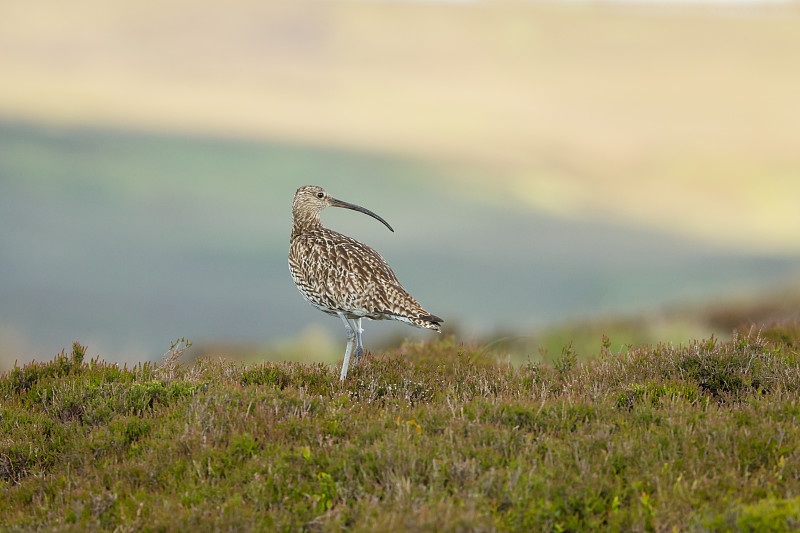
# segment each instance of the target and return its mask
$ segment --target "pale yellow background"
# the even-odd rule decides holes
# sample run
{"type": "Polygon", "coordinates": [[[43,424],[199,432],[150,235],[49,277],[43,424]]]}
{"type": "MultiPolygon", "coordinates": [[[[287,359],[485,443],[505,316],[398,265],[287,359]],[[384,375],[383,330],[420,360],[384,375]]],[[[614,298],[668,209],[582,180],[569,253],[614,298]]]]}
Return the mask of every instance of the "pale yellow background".
{"type": "Polygon", "coordinates": [[[765,6],[675,6],[485,2],[446,4],[407,2],[271,2],[244,0],[217,2],[140,0],[135,2],[101,0],[20,2],[0,1],[0,118],[50,123],[104,125],[321,144],[415,157],[460,168],[458,181],[490,201],[536,207],[568,217],[597,217],[664,231],[746,251],[797,252],[800,248],[800,11],[796,4],[765,6]]]}

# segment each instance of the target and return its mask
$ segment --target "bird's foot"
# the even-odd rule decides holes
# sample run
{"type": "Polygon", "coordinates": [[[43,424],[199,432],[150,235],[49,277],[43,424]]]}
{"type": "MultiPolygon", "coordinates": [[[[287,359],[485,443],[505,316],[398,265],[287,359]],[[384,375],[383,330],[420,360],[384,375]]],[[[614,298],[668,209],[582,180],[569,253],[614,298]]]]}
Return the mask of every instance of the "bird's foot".
{"type": "Polygon", "coordinates": [[[361,360],[364,353],[363,347],[357,346],[354,351],[353,353],[354,361],[354,366],[359,364],[361,360]]]}

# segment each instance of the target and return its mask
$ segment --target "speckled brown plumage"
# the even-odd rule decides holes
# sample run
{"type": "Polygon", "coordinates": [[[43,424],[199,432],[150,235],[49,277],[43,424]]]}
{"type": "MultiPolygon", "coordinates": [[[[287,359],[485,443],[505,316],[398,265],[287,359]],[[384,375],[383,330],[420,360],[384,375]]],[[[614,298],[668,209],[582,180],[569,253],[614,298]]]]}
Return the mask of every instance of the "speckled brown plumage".
{"type": "Polygon", "coordinates": [[[356,240],[322,226],[318,212],[330,205],[336,205],[321,187],[305,186],[297,190],[293,206],[294,223],[290,240],[289,266],[292,277],[299,291],[307,301],[320,310],[333,315],[343,312],[347,318],[394,319],[419,327],[440,331],[442,319],[426,311],[402,286],[389,265],[374,249],[356,240]],[[316,197],[322,192],[323,198],[316,197]]]}
{"type": "Polygon", "coordinates": [[[293,203],[293,225],[290,238],[289,267],[292,278],[303,297],[317,309],[341,318],[345,326],[348,342],[341,373],[341,380],[346,378],[353,341],[357,342],[354,358],[357,364],[363,352],[361,318],[369,318],[374,320],[391,319],[440,332],[442,319],[429,313],[403,288],[387,262],[372,248],[356,240],[322,226],[319,215],[321,210],[330,206],[353,209],[374,217],[393,231],[387,222],[374,213],[362,207],[332,198],[320,186],[302,186],[296,192],[293,203]]]}

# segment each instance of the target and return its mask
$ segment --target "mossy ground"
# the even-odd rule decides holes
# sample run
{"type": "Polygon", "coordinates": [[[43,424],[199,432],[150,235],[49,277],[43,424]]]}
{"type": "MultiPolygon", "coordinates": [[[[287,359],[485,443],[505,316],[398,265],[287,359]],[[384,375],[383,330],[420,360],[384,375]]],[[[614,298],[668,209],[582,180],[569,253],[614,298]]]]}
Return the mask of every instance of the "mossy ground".
{"type": "Polygon", "coordinates": [[[687,344],[632,347],[612,354],[609,340],[598,340],[597,357],[582,363],[567,347],[551,364],[503,365],[481,347],[458,345],[450,337],[433,344],[413,344],[370,358],[340,384],[337,369],[323,364],[271,363],[252,365],[205,359],[184,367],[176,364],[180,346],[162,364],[120,368],[97,359],[86,361],[80,344],[51,361],[16,368],[0,377],[0,524],[3,530],[106,531],[243,531],[399,531],[790,531],[800,526],[800,324],[782,324],[760,331],[740,332],[729,342],[706,340],[687,344]]]}

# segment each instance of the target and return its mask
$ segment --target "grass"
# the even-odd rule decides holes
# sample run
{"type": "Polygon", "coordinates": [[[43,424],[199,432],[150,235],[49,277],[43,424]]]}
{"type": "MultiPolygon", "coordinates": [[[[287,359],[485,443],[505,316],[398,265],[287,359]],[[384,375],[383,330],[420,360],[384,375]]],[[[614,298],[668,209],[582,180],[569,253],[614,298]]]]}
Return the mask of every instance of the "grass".
{"type": "Polygon", "coordinates": [[[738,331],[728,343],[710,339],[687,344],[628,347],[614,353],[612,339],[598,339],[596,358],[582,362],[568,345],[548,364],[531,362],[518,367],[500,363],[486,347],[458,345],[450,337],[432,344],[407,344],[398,350],[371,357],[341,384],[335,368],[322,364],[279,363],[247,364],[205,359],[183,366],[178,361],[188,342],[176,343],[161,363],[123,368],[85,357],[86,349],[78,344],[48,362],[17,367],[0,377],[0,529],[71,531],[263,530],[286,531],[390,530],[437,531],[790,531],[800,526],[800,323],[784,323],[758,331],[738,331]]]}

